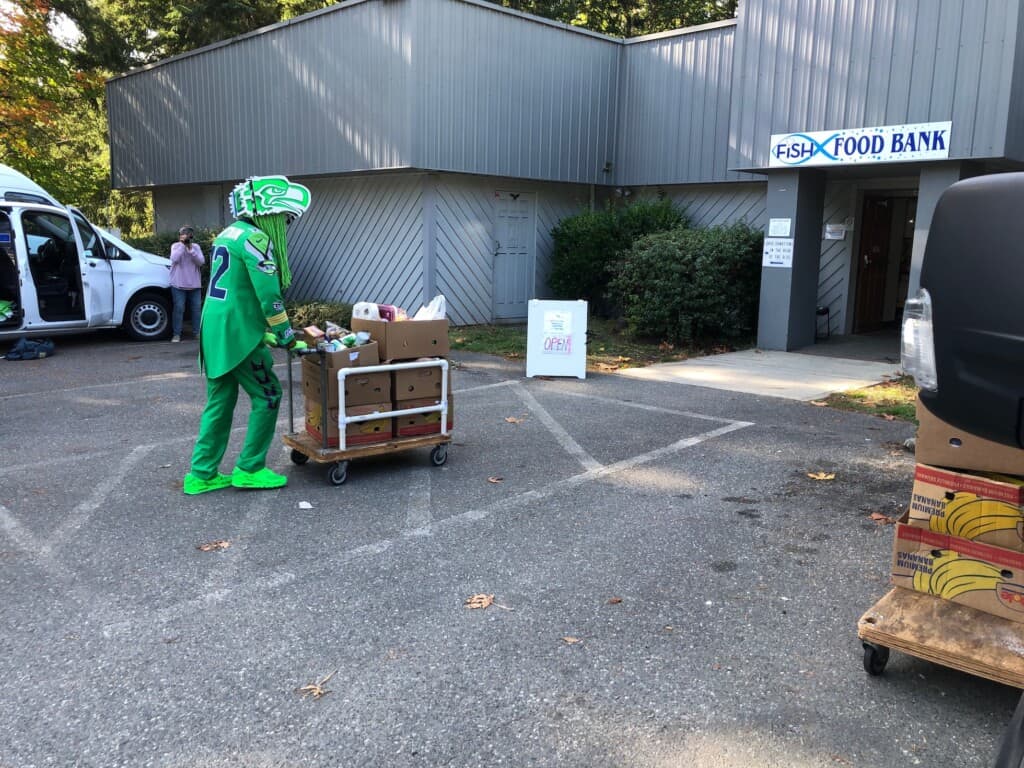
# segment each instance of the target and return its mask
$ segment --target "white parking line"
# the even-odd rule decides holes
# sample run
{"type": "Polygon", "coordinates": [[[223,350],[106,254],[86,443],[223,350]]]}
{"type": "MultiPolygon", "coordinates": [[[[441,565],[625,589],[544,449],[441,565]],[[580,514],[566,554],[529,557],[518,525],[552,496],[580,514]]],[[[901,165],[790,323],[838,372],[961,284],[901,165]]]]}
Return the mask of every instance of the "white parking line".
{"type": "MultiPolygon", "coordinates": [[[[192,612],[198,607],[208,607],[229,598],[238,599],[258,595],[291,583],[296,580],[314,576],[328,569],[337,570],[347,563],[365,557],[374,557],[389,551],[401,538],[408,539],[421,535],[421,529],[405,530],[397,536],[362,545],[346,551],[334,552],[329,560],[298,574],[291,572],[272,572],[261,578],[248,578],[236,588],[222,588],[215,593],[201,595],[171,606],[167,606],[149,614],[141,612],[130,620],[111,623],[104,627],[104,634],[109,637],[126,633],[136,634],[144,627],[160,629],[158,625],[175,620],[182,615],[192,612]]],[[[606,466],[602,466],[565,479],[555,481],[541,488],[514,495],[480,509],[475,509],[430,523],[431,531],[435,533],[478,521],[487,517],[545,499],[573,487],[600,480],[643,464],[649,463],[710,440],[750,426],[751,422],[735,421],[710,431],[677,441],[669,445],[606,466]]]]}
{"type": "Polygon", "coordinates": [[[555,437],[558,442],[568,453],[576,458],[586,470],[593,470],[603,466],[585,451],[533,396],[520,382],[516,381],[513,387],[514,391],[555,437]]]}
{"type": "Polygon", "coordinates": [[[63,540],[78,529],[89,517],[93,512],[101,506],[113,489],[119,485],[124,478],[155,446],[139,446],[132,450],[126,459],[119,464],[114,472],[103,479],[96,487],[88,499],[78,505],[51,536],[49,543],[43,545],[43,550],[47,555],[55,548],[60,546],[63,540]]]}

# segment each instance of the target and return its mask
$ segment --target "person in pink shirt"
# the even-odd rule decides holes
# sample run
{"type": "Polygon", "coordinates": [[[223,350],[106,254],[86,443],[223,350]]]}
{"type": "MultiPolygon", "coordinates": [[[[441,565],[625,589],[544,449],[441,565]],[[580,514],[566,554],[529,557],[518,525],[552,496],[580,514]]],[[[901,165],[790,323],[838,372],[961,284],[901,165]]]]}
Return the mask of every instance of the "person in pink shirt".
{"type": "Polygon", "coordinates": [[[206,262],[200,246],[194,242],[194,230],[190,227],[184,226],[180,228],[178,241],[171,246],[170,261],[170,282],[173,302],[172,317],[172,343],[178,343],[181,339],[185,304],[187,299],[194,338],[199,335],[201,312],[201,280],[200,269],[206,262]]]}

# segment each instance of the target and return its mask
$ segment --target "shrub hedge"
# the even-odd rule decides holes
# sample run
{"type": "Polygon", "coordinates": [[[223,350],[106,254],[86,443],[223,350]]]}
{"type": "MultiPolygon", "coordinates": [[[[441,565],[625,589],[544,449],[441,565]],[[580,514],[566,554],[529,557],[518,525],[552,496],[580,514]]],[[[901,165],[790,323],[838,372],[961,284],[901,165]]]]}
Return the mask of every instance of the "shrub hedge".
{"type": "Polygon", "coordinates": [[[608,294],[609,269],[632,244],[637,238],[650,233],[667,230],[685,223],[684,215],[668,200],[639,200],[629,206],[598,211],[589,211],[561,220],[552,231],[553,243],[552,267],[549,277],[549,286],[557,298],[586,299],[593,314],[606,317],[616,314],[613,298],[608,294]]]}
{"type": "Polygon", "coordinates": [[[630,330],[638,336],[694,345],[706,345],[748,340],[756,329],[760,284],[760,267],[763,233],[743,223],[702,229],[678,228],[641,237],[626,253],[616,267],[608,290],[622,308],[630,330]]]}

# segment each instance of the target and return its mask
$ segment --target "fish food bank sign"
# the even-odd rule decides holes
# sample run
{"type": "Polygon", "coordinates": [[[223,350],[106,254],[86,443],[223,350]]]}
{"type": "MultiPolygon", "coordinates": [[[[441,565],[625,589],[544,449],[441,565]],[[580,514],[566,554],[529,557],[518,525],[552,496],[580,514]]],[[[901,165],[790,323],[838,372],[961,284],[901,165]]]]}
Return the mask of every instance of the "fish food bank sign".
{"type": "MultiPolygon", "coordinates": [[[[769,168],[799,168],[813,166],[840,166],[844,165],[939,160],[948,158],[951,122],[942,122],[811,132],[800,132],[772,135],[769,156],[769,168]]],[[[792,268],[794,245],[790,218],[772,218],[764,241],[762,267],[792,268]]]]}
{"type": "Polygon", "coordinates": [[[874,127],[829,131],[776,134],[771,137],[769,167],[796,167],[918,161],[948,158],[951,122],[874,127]]]}

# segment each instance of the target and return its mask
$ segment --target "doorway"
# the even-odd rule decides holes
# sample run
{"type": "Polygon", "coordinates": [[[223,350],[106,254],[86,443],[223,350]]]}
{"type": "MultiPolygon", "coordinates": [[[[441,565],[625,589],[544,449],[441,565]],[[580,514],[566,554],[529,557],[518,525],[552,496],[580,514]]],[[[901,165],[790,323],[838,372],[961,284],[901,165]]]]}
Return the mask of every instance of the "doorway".
{"type": "Polygon", "coordinates": [[[856,334],[870,333],[899,327],[908,289],[917,201],[916,193],[867,194],[864,199],[860,227],[860,234],[856,255],[856,288],[852,331],[856,334]]]}
{"type": "Polygon", "coordinates": [[[496,191],[494,202],[494,228],[496,245],[494,263],[494,315],[497,320],[525,318],[527,314],[527,302],[534,297],[536,224],[534,194],[496,191]]]}

